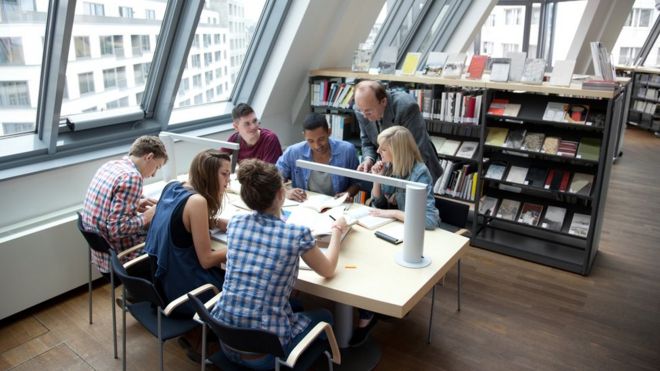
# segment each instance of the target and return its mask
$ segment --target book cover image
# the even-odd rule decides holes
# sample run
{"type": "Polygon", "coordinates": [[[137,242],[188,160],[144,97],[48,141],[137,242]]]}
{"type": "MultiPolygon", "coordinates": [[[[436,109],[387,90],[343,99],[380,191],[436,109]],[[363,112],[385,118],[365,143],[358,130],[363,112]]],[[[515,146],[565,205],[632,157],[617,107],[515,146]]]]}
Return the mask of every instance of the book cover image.
{"type": "Polygon", "coordinates": [[[407,75],[413,75],[416,71],[421,57],[421,53],[417,52],[409,52],[406,56],[402,68],[402,74],[407,75]]]}
{"type": "Polygon", "coordinates": [[[503,199],[499,208],[497,212],[497,217],[506,220],[515,221],[518,211],[520,207],[520,202],[515,200],[507,199],[503,199]]]}
{"type": "Polygon", "coordinates": [[[485,144],[493,146],[503,146],[504,144],[509,130],[507,128],[492,127],[488,128],[488,133],[485,144]]]}
{"type": "Polygon", "coordinates": [[[487,178],[497,180],[501,180],[503,177],[506,170],[506,165],[500,164],[491,164],[488,169],[485,176],[487,178]]]}
{"type": "Polygon", "coordinates": [[[590,224],[590,216],[585,214],[574,213],[569,230],[569,234],[575,235],[581,237],[586,238],[589,230],[590,224]]]}
{"type": "Polygon", "coordinates": [[[473,55],[470,62],[467,72],[468,72],[468,78],[473,79],[481,79],[483,73],[486,67],[488,60],[488,55],[473,55]]]}
{"type": "Polygon", "coordinates": [[[515,166],[511,166],[508,173],[506,180],[508,182],[520,184],[524,184],[526,176],[527,176],[528,168],[526,167],[515,166]]]}
{"type": "Polygon", "coordinates": [[[498,199],[494,197],[488,196],[483,196],[480,201],[479,208],[479,214],[492,217],[495,213],[495,209],[497,205],[498,199]]]}
{"type": "Polygon", "coordinates": [[[520,223],[535,226],[537,225],[540,219],[541,215],[543,211],[543,206],[539,204],[529,203],[524,203],[522,207],[518,221],[520,223]]]}
{"type": "Polygon", "coordinates": [[[545,109],[542,119],[548,121],[564,122],[564,119],[569,107],[569,104],[557,102],[548,102],[545,109]]]}
{"type": "Polygon", "coordinates": [[[524,138],[526,133],[526,129],[513,129],[515,130],[510,130],[508,135],[504,146],[508,148],[515,149],[520,149],[524,138]]]}
{"type": "Polygon", "coordinates": [[[442,52],[430,52],[427,58],[425,68],[424,70],[426,75],[433,76],[440,76],[449,55],[448,53],[442,52]]]}
{"type": "Polygon", "coordinates": [[[466,141],[464,141],[461,145],[456,154],[457,157],[468,158],[472,158],[478,147],[478,142],[466,141]]]}
{"type": "Polygon", "coordinates": [[[551,155],[557,154],[557,152],[559,144],[560,139],[557,137],[546,137],[542,148],[542,152],[548,154],[553,154],[551,155]]]}
{"type": "Polygon", "coordinates": [[[503,116],[505,111],[506,105],[509,101],[508,99],[502,98],[494,98],[491,102],[489,108],[487,112],[490,116],[491,115],[503,116]]]}
{"type": "Polygon", "coordinates": [[[545,71],[546,63],[545,59],[539,58],[530,58],[526,60],[523,71],[523,74],[521,78],[521,82],[529,84],[541,84],[543,81],[545,71]]]}
{"type": "Polygon", "coordinates": [[[547,173],[547,169],[539,167],[533,167],[529,169],[529,170],[525,179],[525,184],[534,187],[543,188],[544,186],[547,173]]]}
{"type": "Polygon", "coordinates": [[[578,145],[578,142],[574,141],[566,140],[562,139],[561,141],[560,139],[559,145],[557,151],[557,155],[565,157],[575,157],[578,145]]]}
{"type": "Polygon", "coordinates": [[[527,133],[522,143],[521,148],[523,150],[537,152],[541,150],[545,136],[545,134],[541,133],[527,133]]]}
{"type": "Polygon", "coordinates": [[[445,64],[442,74],[442,78],[460,78],[463,72],[465,65],[466,54],[462,53],[457,54],[453,54],[449,56],[447,61],[445,64]]]}
{"type": "Polygon", "coordinates": [[[577,158],[586,160],[597,161],[599,160],[600,152],[600,147],[601,141],[597,138],[582,138],[580,142],[576,157],[577,158]]]}
{"type": "Polygon", "coordinates": [[[572,180],[569,188],[569,192],[572,193],[586,196],[590,195],[593,182],[593,175],[589,174],[581,173],[575,173],[572,180]]]}
{"type": "Polygon", "coordinates": [[[437,148],[438,153],[443,155],[454,156],[456,153],[461,144],[461,141],[446,139],[441,148],[437,148]]]}
{"type": "Polygon", "coordinates": [[[490,81],[497,82],[508,82],[510,68],[511,60],[510,58],[493,58],[492,61],[491,66],[490,81]]]}
{"type": "Polygon", "coordinates": [[[563,225],[566,212],[566,209],[564,208],[553,206],[548,206],[544,216],[539,225],[543,228],[555,231],[561,231],[563,225]]]}

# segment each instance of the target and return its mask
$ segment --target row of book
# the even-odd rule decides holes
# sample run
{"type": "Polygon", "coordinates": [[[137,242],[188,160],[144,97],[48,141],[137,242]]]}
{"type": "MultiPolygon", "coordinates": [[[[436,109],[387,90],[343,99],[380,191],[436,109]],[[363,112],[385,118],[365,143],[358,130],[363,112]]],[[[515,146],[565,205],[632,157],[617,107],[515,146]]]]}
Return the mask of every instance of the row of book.
{"type": "Polygon", "coordinates": [[[477,172],[475,167],[464,163],[445,159],[440,161],[443,172],[442,176],[438,179],[434,185],[434,193],[440,195],[447,195],[465,200],[474,201],[475,199],[477,184],[477,172]]]}
{"type": "Polygon", "coordinates": [[[350,125],[357,125],[354,121],[353,116],[349,115],[326,114],[325,116],[331,130],[331,137],[340,140],[344,140],[347,133],[354,130],[346,130],[346,127],[350,125]]]}
{"type": "MultiPolygon", "coordinates": [[[[520,201],[509,199],[504,199],[500,200],[494,197],[484,195],[480,201],[479,210],[479,214],[516,222],[522,224],[535,226],[554,231],[562,231],[567,213],[565,208],[528,202],[522,203],[522,208],[520,201]]],[[[589,230],[591,220],[590,215],[575,212],[572,216],[568,232],[569,234],[581,237],[586,238],[589,230]]]]}
{"type": "Polygon", "coordinates": [[[652,83],[659,84],[660,84],[660,75],[654,74],[639,74],[639,81],[644,84],[652,83]]]}
{"type": "MultiPolygon", "coordinates": [[[[589,106],[585,104],[573,104],[561,102],[548,102],[542,116],[542,120],[549,121],[585,125],[592,126],[593,122],[587,121],[589,110],[589,106]]],[[[494,98],[490,104],[487,113],[490,115],[500,116],[517,117],[521,108],[521,104],[509,102],[509,98],[494,98]]]]}
{"type": "Polygon", "coordinates": [[[640,98],[644,98],[653,100],[657,100],[660,99],[660,89],[648,87],[648,88],[641,86],[638,90],[636,96],[640,98]]]}
{"type": "Polygon", "coordinates": [[[350,108],[353,97],[354,85],[355,84],[338,81],[325,79],[323,80],[317,80],[312,83],[311,86],[310,102],[312,106],[326,106],[340,108],[350,108]]]}
{"type": "Polygon", "coordinates": [[[564,139],[552,136],[547,136],[543,133],[533,132],[529,132],[525,129],[512,129],[497,127],[489,127],[487,137],[485,143],[487,145],[547,154],[593,161],[599,161],[601,140],[599,138],[583,137],[579,141],[564,139]]]}
{"type": "Polygon", "coordinates": [[[525,185],[542,189],[569,193],[586,196],[590,196],[593,184],[594,176],[591,174],[577,172],[573,173],[569,171],[557,168],[531,167],[518,166],[501,163],[493,163],[489,165],[484,178],[525,185]]]}
{"type": "Polygon", "coordinates": [[[462,89],[456,90],[446,90],[439,93],[434,93],[433,89],[412,89],[408,92],[415,97],[419,105],[422,116],[426,119],[439,120],[447,122],[478,125],[480,117],[480,110],[483,93],[480,91],[466,90],[462,89]]]}
{"type": "Polygon", "coordinates": [[[474,141],[463,141],[450,139],[438,136],[429,136],[436,149],[437,154],[440,156],[444,155],[449,156],[454,156],[468,159],[472,159],[478,148],[478,142],[474,141]]]}
{"type": "Polygon", "coordinates": [[[635,100],[632,109],[639,112],[651,115],[655,114],[659,105],[653,102],[644,101],[640,100],[635,100]]]}

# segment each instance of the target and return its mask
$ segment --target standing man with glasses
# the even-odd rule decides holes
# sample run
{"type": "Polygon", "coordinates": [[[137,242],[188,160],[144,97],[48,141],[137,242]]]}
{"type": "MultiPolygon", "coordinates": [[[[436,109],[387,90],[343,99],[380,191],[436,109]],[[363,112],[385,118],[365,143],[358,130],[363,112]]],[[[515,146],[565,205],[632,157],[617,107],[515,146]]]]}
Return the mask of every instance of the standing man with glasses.
{"type": "MultiPolygon", "coordinates": [[[[273,131],[260,127],[260,122],[252,108],[248,104],[240,103],[232,110],[233,127],[237,131],[231,135],[228,140],[230,142],[239,143],[238,158],[238,163],[245,159],[254,158],[262,160],[269,163],[275,164],[277,160],[282,154],[281,146],[277,136],[273,131]]],[[[221,149],[226,153],[231,153],[232,151],[228,149],[221,149]]]]}
{"type": "Polygon", "coordinates": [[[369,172],[378,159],[376,151],[378,147],[377,139],[380,132],[387,128],[396,125],[404,126],[411,132],[420,151],[424,161],[433,179],[433,184],[441,176],[442,170],[434,147],[426,129],[426,123],[422,116],[419,106],[411,95],[403,91],[387,91],[379,82],[370,80],[363,80],[356,85],[354,98],[356,116],[359,124],[362,149],[362,162],[356,170],[360,171],[369,172]]]}

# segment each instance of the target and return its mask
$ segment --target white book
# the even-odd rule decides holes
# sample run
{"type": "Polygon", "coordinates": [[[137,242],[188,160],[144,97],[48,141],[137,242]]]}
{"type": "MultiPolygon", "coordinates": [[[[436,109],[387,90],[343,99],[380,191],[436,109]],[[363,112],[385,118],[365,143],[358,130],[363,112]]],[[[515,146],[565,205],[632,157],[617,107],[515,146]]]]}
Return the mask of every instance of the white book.
{"type": "Polygon", "coordinates": [[[442,78],[460,78],[463,72],[465,66],[466,54],[464,53],[460,53],[456,54],[451,54],[448,58],[447,62],[445,64],[442,74],[442,78]]]}
{"type": "Polygon", "coordinates": [[[524,167],[515,166],[511,166],[508,173],[506,180],[508,182],[522,184],[524,184],[525,180],[528,170],[528,168],[524,167]]]}
{"type": "Polygon", "coordinates": [[[499,82],[504,82],[508,81],[508,79],[510,68],[510,58],[493,58],[492,61],[490,77],[490,81],[499,82]]]}
{"type": "Polygon", "coordinates": [[[373,208],[365,206],[358,206],[357,208],[353,208],[344,214],[345,217],[348,224],[352,224],[356,223],[363,227],[371,230],[387,224],[394,221],[394,219],[369,215],[373,208]]]}
{"type": "Polygon", "coordinates": [[[299,205],[305,207],[306,207],[318,212],[322,212],[328,209],[336,207],[342,205],[346,200],[348,194],[344,194],[343,196],[335,198],[336,197],[325,195],[308,195],[308,199],[299,205]]]}
{"type": "Polygon", "coordinates": [[[525,62],[527,54],[526,52],[507,52],[505,57],[510,59],[510,64],[508,80],[514,82],[520,82],[523,72],[525,62]]]}
{"type": "Polygon", "coordinates": [[[573,72],[576,62],[575,60],[557,60],[553,68],[549,82],[550,85],[561,86],[569,86],[571,82],[573,72]]]}

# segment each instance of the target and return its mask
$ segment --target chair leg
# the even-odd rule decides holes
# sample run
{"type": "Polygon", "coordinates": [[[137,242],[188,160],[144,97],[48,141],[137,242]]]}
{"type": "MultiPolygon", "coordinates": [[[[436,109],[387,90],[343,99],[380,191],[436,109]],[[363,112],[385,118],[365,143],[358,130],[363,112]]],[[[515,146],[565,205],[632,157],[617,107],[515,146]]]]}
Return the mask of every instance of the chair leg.
{"type": "Polygon", "coordinates": [[[111,269],[110,273],[111,283],[111,297],[112,319],[113,340],[114,358],[118,360],[117,347],[117,338],[116,319],[115,296],[114,273],[111,269]]]}
{"type": "Polygon", "coordinates": [[[433,285],[431,303],[430,313],[429,318],[428,333],[427,340],[427,344],[431,344],[432,325],[434,309],[435,299],[436,285],[433,285]]]}
{"type": "Polygon", "coordinates": [[[457,311],[459,311],[460,313],[461,295],[461,260],[459,259],[457,263],[457,311]]]}
{"type": "Polygon", "coordinates": [[[327,351],[324,351],[324,353],[327,359],[328,365],[328,369],[329,371],[333,371],[333,365],[332,358],[331,354],[327,351]]]}
{"type": "Polygon", "coordinates": [[[207,327],[205,321],[202,325],[202,344],[201,365],[201,371],[205,371],[206,358],[207,346],[206,340],[207,338],[207,332],[206,334],[207,327]]]}
{"type": "Polygon", "coordinates": [[[161,329],[161,309],[159,306],[158,310],[157,315],[158,340],[160,344],[160,370],[162,371],[164,370],[163,357],[163,343],[161,329]]]}
{"type": "Polygon", "coordinates": [[[89,318],[89,322],[90,326],[93,322],[92,315],[92,269],[91,252],[91,248],[88,248],[88,302],[89,318]]]}
{"type": "Polygon", "coordinates": [[[126,329],[126,290],[124,286],[122,289],[122,346],[122,355],[123,371],[126,371],[126,329]]]}

